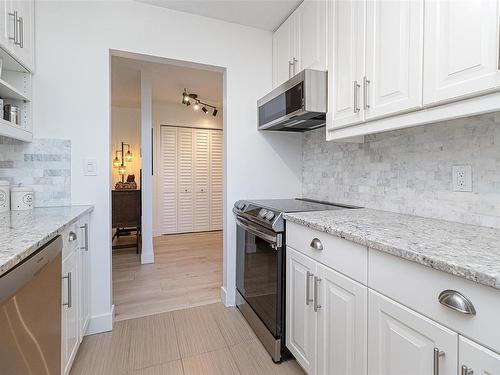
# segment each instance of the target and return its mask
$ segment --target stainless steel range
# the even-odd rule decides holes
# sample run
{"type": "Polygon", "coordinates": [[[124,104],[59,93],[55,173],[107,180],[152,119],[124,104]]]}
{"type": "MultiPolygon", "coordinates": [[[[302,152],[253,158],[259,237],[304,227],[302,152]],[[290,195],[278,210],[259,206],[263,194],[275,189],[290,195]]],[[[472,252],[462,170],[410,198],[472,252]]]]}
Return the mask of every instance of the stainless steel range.
{"type": "Polygon", "coordinates": [[[285,346],[285,300],[285,256],[286,223],[283,217],[283,213],[348,209],[357,207],[315,201],[304,199],[273,199],[271,200],[244,200],[238,201],[234,204],[233,211],[236,216],[237,230],[237,255],[236,286],[237,290],[236,301],[238,307],[275,362],[279,362],[287,354],[285,346]]]}

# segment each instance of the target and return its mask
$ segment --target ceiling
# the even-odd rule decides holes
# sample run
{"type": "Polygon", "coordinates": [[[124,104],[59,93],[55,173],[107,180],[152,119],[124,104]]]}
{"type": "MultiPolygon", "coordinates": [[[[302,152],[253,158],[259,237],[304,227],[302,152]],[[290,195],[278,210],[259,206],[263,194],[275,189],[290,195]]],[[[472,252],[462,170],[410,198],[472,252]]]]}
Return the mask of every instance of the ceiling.
{"type": "Polygon", "coordinates": [[[303,0],[198,0],[137,0],[137,1],[175,10],[230,22],[270,31],[276,30],[281,23],[292,13],[303,0]]]}
{"type": "Polygon", "coordinates": [[[152,73],[153,87],[153,100],[166,102],[181,103],[182,97],[182,93],[185,87],[190,92],[198,94],[201,101],[218,107],[222,107],[223,95],[223,77],[221,72],[191,68],[182,66],[167,64],[147,62],[122,57],[112,56],[112,63],[111,84],[112,98],[112,105],[124,107],[140,107],[140,73],[141,69],[147,69],[152,73]]]}

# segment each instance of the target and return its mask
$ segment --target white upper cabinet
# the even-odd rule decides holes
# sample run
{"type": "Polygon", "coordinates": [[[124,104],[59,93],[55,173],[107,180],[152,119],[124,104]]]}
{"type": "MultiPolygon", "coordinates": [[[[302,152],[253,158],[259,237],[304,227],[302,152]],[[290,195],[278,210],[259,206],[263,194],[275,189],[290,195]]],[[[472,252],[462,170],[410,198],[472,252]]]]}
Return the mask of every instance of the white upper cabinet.
{"type": "Polygon", "coordinates": [[[364,114],[361,108],[361,87],[363,78],[364,54],[364,18],[365,6],[363,1],[333,1],[329,3],[328,12],[330,21],[328,25],[328,49],[329,53],[328,60],[328,101],[327,124],[334,128],[358,123],[364,120],[364,114]]]}
{"type": "Polygon", "coordinates": [[[5,1],[0,1],[0,47],[10,54],[16,60],[28,70],[32,72],[34,69],[34,0],[7,0],[5,1]]]}
{"type": "Polygon", "coordinates": [[[294,55],[296,59],[295,73],[307,68],[309,69],[326,70],[326,55],[327,47],[326,42],[327,32],[326,28],[327,24],[327,1],[306,0],[295,10],[295,51],[294,55]]]}
{"type": "Polygon", "coordinates": [[[19,60],[28,70],[33,71],[34,69],[34,0],[17,0],[12,3],[14,4],[13,8],[17,13],[17,22],[18,42],[15,44],[14,53],[15,58],[19,60]]]}
{"type": "Polygon", "coordinates": [[[424,0],[403,1],[393,0],[372,0],[366,2],[366,49],[365,76],[363,80],[363,106],[366,120],[376,118],[420,108],[422,104],[423,24],[424,0]]]}
{"type": "Polygon", "coordinates": [[[500,110],[500,62],[499,51],[500,17],[500,0],[369,0],[351,1],[333,0],[329,3],[328,56],[329,90],[327,121],[327,140],[342,140],[355,137],[360,141],[364,135],[486,113],[500,110]]]}
{"type": "Polygon", "coordinates": [[[327,16],[326,8],[327,4],[326,0],[305,0],[275,32],[273,35],[273,87],[276,87],[304,69],[309,69],[326,70],[326,38],[327,16]]]}
{"type": "Polygon", "coordinates": [[[457,375],[457,356],[458,334],[388,299],[377,293],[370,290],[368,303],[369,307],[368,314],[369,318],[368,327],[368,375],[405,374],[419,375],[424,374],[457,375]]]}
{"type": "Polygon", "coordinates": [[[277,86],[289,79],[292,73],[292,64],[293,46],[292,39],[293,19],[289,18],[273,33],[273,87],[277,86]]]}
{"type": "Polygon", "coordinates": [[[487,375],[500,374],[500,355],[497,354],[463,337],[460,337],[459,350],[459,369],[461,375],[487,375]]]}
{"type": "Polygon", "coordinates": [[[424,75],[424,104],[434,104],[469,97],[493,90],[497,90],[500,84],[499,39],[499,2],[495,0],[444,0],[442,1],[427,1],[425,11],[424,75]]]}

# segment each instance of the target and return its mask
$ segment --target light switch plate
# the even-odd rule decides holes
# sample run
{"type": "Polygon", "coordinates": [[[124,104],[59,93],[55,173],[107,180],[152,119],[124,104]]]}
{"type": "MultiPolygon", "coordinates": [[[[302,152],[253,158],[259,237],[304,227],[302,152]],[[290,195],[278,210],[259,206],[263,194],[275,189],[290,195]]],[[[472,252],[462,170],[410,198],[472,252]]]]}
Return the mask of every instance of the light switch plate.
{"type": "Polygon", "coordinates": [[[83,174],[86,176],[96,176],[97,174],[97,159],[93,158],[85,158],[83,162],[83,174]]]}
{"type": "Polygon", "coordinates": [[[470,165],[463,165],[459,166],[452,166],[452,177],[453,191],[462,192],[472,192],[472,169],[470,165]]]}

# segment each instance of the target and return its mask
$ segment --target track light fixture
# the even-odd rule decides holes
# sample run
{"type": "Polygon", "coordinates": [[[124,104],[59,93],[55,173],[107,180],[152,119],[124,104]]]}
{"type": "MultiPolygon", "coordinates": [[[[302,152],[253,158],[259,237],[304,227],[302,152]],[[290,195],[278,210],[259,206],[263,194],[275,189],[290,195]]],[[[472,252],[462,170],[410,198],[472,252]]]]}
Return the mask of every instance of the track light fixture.
{"type": "Polygon", "coordinates": [[[210,108],[212,111],[212,116],[216,117],[218,112],[218,109],[214,106],[203,102],[198,99],[198,95],[193,93],[189,93],[185,88],[182,94],[182,103],[186,105],[186,106],[190,106],[191,105],[191,101],[194,101],[193,109],[197,110],[201,107],[199,106],[202,105],[202,110],[204,114],[208,114],[210,108]]]}

